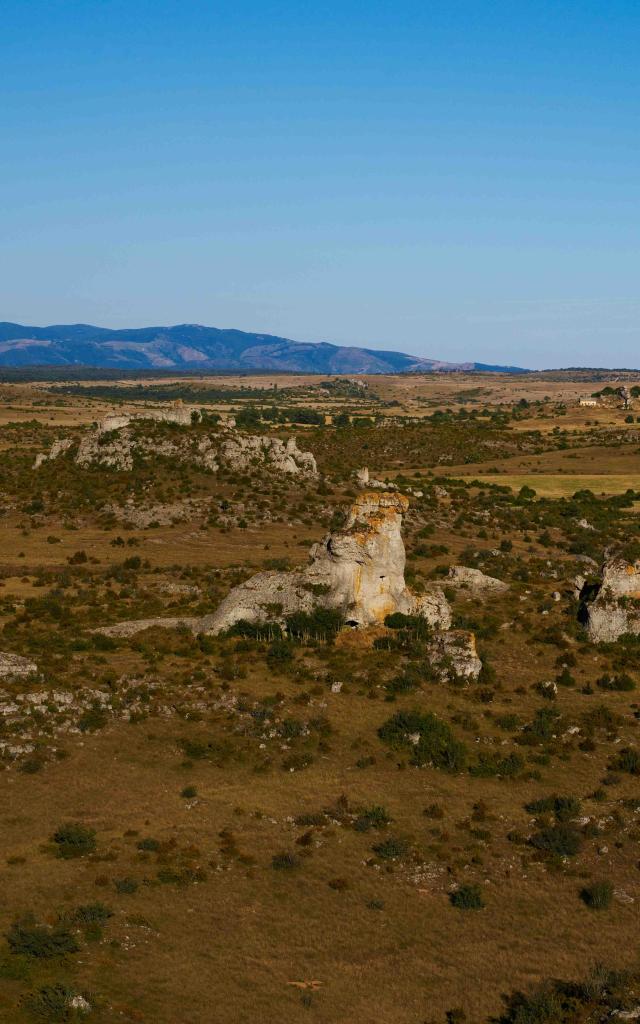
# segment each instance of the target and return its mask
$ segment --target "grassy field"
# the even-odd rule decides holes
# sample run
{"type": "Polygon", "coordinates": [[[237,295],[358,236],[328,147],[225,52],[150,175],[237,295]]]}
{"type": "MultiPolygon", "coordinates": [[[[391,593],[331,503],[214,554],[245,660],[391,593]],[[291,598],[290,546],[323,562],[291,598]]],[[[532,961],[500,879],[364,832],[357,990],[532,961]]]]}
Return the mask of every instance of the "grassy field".
{"type": "Polygon", "coordinates": [[[619,474],[615,473],[594,475],[572,474],[547,474],[542,472],[527,474],[506,474],[469,474],[460,478],[469,480],[480,479],[484,482],[511,487],[516,493],[524,486],[532,487],[540,497],[558,498],[570,497],[578,490],[590,489],[595,494],[623,494],[627,489],[640,490],[640,474],[619,474]]]}

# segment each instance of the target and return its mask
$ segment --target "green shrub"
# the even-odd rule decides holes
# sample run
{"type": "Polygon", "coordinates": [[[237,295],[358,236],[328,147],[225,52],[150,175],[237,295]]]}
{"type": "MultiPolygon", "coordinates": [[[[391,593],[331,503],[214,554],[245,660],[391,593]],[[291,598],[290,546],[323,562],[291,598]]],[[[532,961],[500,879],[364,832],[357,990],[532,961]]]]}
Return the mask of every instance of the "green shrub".
{"type": "Polygon", "coordinates": [[[61,925],[51,927],[36,924],[32,916],[28,916],[12,924],[6,937],[11,953],[39,959],[49,959],[77,952],[79,947],[74,937],[68,929],[61,925]]]}
{"type": "Polygon", "coordinates": [[[617,692],[630,692],[635,690],[635,682],[628,674],[624,673],[623,674],[612,676],[605,675],[597,680],[597,686],[603,690],[617,692]]]}
{"type": "Polygon", "coordinates": [[[197,789],[194,785],[190,785],[183,788],[180,795],[186,799],[194,799],[197,795],[197,789]]]}
{"type": "Polygon", "coordinates": [[[298,867],[300,863],[300,859],[295,854],[285,851],[275,854],[272,858],[272,868],[275,870],[292,870],[298,867]]]}
{"type": "Polygon", "coordinates": [[[150,837],[140,840],[137,844],[137,849],[143,851],[156,852],[160,849],[161,845],[159,840],[150,837]]]}
{"type": "Polygon", "coordinates": [[[512,753],[503,758],[494,753],[485,752],[478,754],[478,762],[474,765],[469,766],[468,771],[473,777],[493,777],[512,778],[518,775],[524,770],[525,764],[524,759],[516,753],[512,753]]]}
{"type": "Polygon", "coordinates": [[[411,763],[417,765],[431,764],[435,767],[452,772],[461,770],[465,765],[467,754],[465,745],[455,738],[449,726],[431,713],[423,714],[415,712],[399,712],[381,726],[378,731],[379,738],[391,747],[408,749],[411,753],[411,763]]]}
{"type": "Polygon", "coordinates": [[[613,897],[613,885],[607,880],[596,882],[582,889],[580,895],[584,903],[591,909],[596,910],[607,909],[611,904],[613,897]]]}
{"type": "Polygon", "coordinates": [[[43,1024],[65,1024],[82,1019],[79,1013],[70,1005],[73,997],[78,994],[62,984],[45,985],[37,991],[26,996],[24,1003],[25,1008],[31,1018],[43,1024]]]}
{"type": "Polygon", "coordinates": [[[610,761],[608,766],[611,771],[623,771],[635,775],[640,775],[640,754],[636,748],[630,747],[626,747],[619,751],[610,761]]]}
{"type": "Polygon", "coordinates": [[[371,829],[378,829],[389,824],[391,819],[385,808],[381,806],[373,806],[361,810],[355,821],[353,826],[356,831],[365,832],[371,829]]]}
{"type": "Polygon", "coordinates": [[[551,795],[526,804],[525,808],[529,813],[538,814],[552,812],[560,822],[566,822],[580,814],[581,810],[581,802],[577,797],[569,796],[565,796],[551,795]]]}
{"type": "Polygon", "coordinates": [[[103,924],[113,916],[113,911],[100,902],[80,906],[76,908],[72,915],[72,920],[81,925],[94,923],[103,924]]]}
{"type": "Polygon", "coordinates": [[[467,884],[462,886],[450,893],[449,898],[452,905],[460,909],[469,910],[475,910],[483,908],[485,905],[482,895],[481,889],[478,884],[467,884]]]}
{"type": "Polygon", "coordinates": [[[379,858],[388,860],[400,858],[406,855],[409,849],[409,844],[407,840],[401,837],[395,836],[390,836],[372,847],[373,850],[379,858]]]}
{"type": "Polygon", "coordinates": [[[117,892],[123,894],[132,894],[136,892],[139,886],[137,881],[129,877],[125,877],[121,879],[115,880],[114,884],[117,892]]]}
{"type": "Polygon", "coordinates": [[[53,840],[57,847],[57,855],[64,859],[78,858],[94,852],[96,848],[96,833],[93,829],[86,827],[79,823],[66,823],[58,828],[53,836],[53,840]]]}
{"type": "Polygon", "coordinates": [[[575,856],[579,851],[582,845],[582,837],[576,828],[566,823],[560,823],[549,827],[541,829],[530,838],[531,845],[537,849],[557,856],[566,857],[575,856]]]}

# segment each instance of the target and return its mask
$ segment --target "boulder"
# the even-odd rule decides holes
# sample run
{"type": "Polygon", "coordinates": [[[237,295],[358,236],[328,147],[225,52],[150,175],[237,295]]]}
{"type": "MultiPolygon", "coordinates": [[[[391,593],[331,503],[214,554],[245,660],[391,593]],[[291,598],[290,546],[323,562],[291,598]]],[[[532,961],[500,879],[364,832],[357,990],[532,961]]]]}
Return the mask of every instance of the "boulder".
{"type": "Polygon", "coordinates": [[[606,562],[602,568],[599,581],[592,583],[585,581],[579,595],[579,618],[585,624],[590,637],[595,643],[612,642],[627,634],[640,634],[640,559],[633,562],[620,558],[615,558],[606,562]]]}
{"type": "Polygon", "coordinates": [[[491,592],[496,593],[503,592],[509,589],[509,585],[501,580],[487,575],[477,569],[463,566],[452,566],[449,570],[448,576],[446,581],[449,586],[466,588],[475,593],[491,592]]]}
{"type": "Polygon", "coordinates": [[[463,678],[468,680],[477,679],[482,668],[482,663],[476,649],[475,635],[471,632],[462,630],[453,630],[436,635],[429,645],[429,660],[443,679],[454,677],[463,678]]]}

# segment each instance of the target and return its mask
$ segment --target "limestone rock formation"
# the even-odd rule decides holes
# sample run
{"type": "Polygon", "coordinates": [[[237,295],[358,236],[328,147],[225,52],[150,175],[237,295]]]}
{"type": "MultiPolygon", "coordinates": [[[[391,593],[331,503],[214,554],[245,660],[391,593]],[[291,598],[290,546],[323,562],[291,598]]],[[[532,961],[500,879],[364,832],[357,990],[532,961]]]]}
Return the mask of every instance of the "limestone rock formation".
{"type": "Polygon", "coordinates": [[[386,616],[395,612],[423,616],[434,629],[445,630],[451,626],[451,611],[442,590],[436,586],[417,596],[408,589],[404,580],[405,552],[401,534],[402,517],[408,506],[407,498],[396,493],[367,492],[360,495],[352,505],[343,528],[330,534],[311,547],[309,565],[293,572],[266,572],[257,574],[233,589],[213,614],[193,619],[152,620],[124,623],[102,629],[109,636],[127,636],[154,625],[175,626],[181,624],[197,632],[213,634],[222,633],[241,620],[250,622],[283,621],[296,612],[312,613],[319,608],[339,611],[345,624],[354,628],[383,623],[386,616]]]}
{"type": "Polygon", "coordinates": [[[302,451],[298,448],[296,439],[292,437],[285,442],[277,438],[237,434],[233,433],[225,438],[220,447],[218,456],[221,463],[237,470],[242,470],[257,464],[268,465],[277,472],[293,475],[316,477],[318,472],[315,459],[312,453],[302,451]]]}
{"type": "Polygon", "coordinates": [[[475,593],[491,592],[496,593],[503,592],[509,589],[508,584],[494,577],[489,576],[477,569],[464,566],[452,566],[447,577],[447,584],[454,587],[466,588],[475,593]]]}
{"type": "Polygon", "coordinates": [[[39,671],[37,665],[26,658],[10,653],[0,652],[0,678],[24,678],[35,674],[39,671]]]}
{"type": "MultiPolygon", "coordinates": [[[[216,473],[221,465],[233,470],[245,470],[252,467],[262,467],[275,473],[314,479],[318,474],[315,458],[312,453],[300,450],[294,437],[289,438],[286,442],[277,437],[245,435],[230,429],[212,433],[198,439],[184,436],[153,438],[131,429],[135,421],[149,419],[178,423],[183,426],[190,426],[192,422],[190,412],[185,407],[172,407],[166,410],[148,410],[136,415],[110,415],[96,428],[85,434],[78,443],[74,461],[81,468],[97,465],[121,471],[131,471],[136,456],[151,458],[158,456],[174,457],[183,462],[192,463],[216,473]]],[[[45,462],[54,459],[75,445],[74,438],[55,441],[49,453],[38,454],[33,469],[37,469],[45,462]]]]}
{"type": "Polygon", "coordinates": [[[429,653],[431,662],[436,668],[442,678],[453,676],[470,680],[477,679],[482,668],[482,663],[477,653],[475,638],[473,633],[461,630],[450,630],[436,635],[429,646],[429,653]]]}
{"type": "Polygon", "coordinates": [[[39,453],[36,457],[34,464],[34,469],[36,469],[46,461],[54,460],[61,454],[73,445],[73,439],[56,439],[53,443],[49,452],[47,453],[39,453]]]}
{"type": "Polygon", "coordinates": [[[590,637],[595,643],[612,642],[626,634],[640,634],[640,559],[630,562],[620,558],[614,558],[605,563],[602,569],[600,581],[593,583],[585,580],[582,584],[579,597],[580,602],[579,617],[586,626],[590,637]]]}
{"type": "Polygon", "coordinates": [[[389,483],[373,478],[371,478],[368,467],[363,467],[356,471],[355,475],[358,486],[364,489],[371,488],[390,491],[398,491],[397,484],[389,483]]]}
{"type": "Polygon", "coordinates": [[[423,615],[434,626],[447,629],[450,624],[450,609],[440,589],[418,596],[409,591],[404,581],[405,553],[401,533],[402,516],[408,506],[407,498],[395,493],[366,493],[358,497],[351,508],[343,529],[329,535],[310,549],[310,565],[299,571],[287,573],[261,573],[232,590],[214,614],[209,632],[222,632],[241,619],[256,621],[285,618],[296,611],[311,612],[317,607],[337,609],[343,614],[345,623],[353,627],[362,627],[383,622],[386,616],[395,612],[423,615]]]}

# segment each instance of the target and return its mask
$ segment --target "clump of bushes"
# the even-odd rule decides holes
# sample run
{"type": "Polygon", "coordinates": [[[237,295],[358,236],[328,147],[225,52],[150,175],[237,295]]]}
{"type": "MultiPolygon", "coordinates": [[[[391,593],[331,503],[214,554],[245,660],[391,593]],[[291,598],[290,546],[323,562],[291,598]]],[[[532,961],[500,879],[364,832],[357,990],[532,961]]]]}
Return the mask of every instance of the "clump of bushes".
{"type": "Polygon", "coordinates": [[[30,1017],[36,1021],[48,1024],[55,1022],[62,1024],[84,1018],[87,1012],[74,1010],[73,1001],[80,994],[59,983],[44,986],[35,992],[29,994],[24,1001],[24,1005],[30,1017]]]}
{"type": "Polygon", "coordinates": [[[386,860],[398,859],[406,855],[409,850],[409,844],[407,840],[402,837],[396,836],[391,836],[376,844],[372,848],[375,854],[380,858],[386,860]]]}
{"type": "Polygon", "coordinates": [[[532,836],[530,842],[533,847],[540,851],[560,857],[568,857],[575,856],[582,847],[582,837],[578,829],[568,823],[559,823],[541,829],[532,836]]]}
{"type": "Polygon", "coordinates": [[[628,674],[624,673],[623,674],[612,676],[605,675],[598,679],[596,685],[603,690],[617,692],[629,692],[635,690],[635,682],[628,674]]]}
{"type": "Polygon", "coordinates": [[[452,905],[458,909],[469,910],[475,910],[484,908],[485,906],[480,886],[476,883],[463,885],[449,894],[449,898],[452,905]]]}
{"type": "Polygon", "coordinates": [[[353,825],[355,831],[364,832],[374,829],[379,829],[384,827],[390,823],[391,819],[385,808],[381,806],[371,806],[373,807],[361,809],[353,825]]]}
{"type": "Polygon", "coordinates": [[[96,848],[96,831],[79,823],[70,822],[59,827],[52,836],[57,848],[57,856],[64,859],[78,858],[94,852],[96,848]]]}
{"type": "Polygon", "coordinates": [[[53,927],[37,924],[33,916],[29,915],[13,923],[7,934],[7,940],[11,953],[37,959],[50,959],[77,952],[79,948],[75,938],[65,926],[60,924],[53,927]]]}
{"type": "Polygon", "coordinates": [[[525,810],[532,814],[553,813],[559,822],[566,822],[580,814],[581,808],[581,802],[577,797],[571,796],[551,795],[525,804],[525,810]]]}
{"type": "Polygon", "coordinates": [[[383,742],[395,749],[405,749],[411,752],[410,761],[415,765],[431,764],[435,767],[452,772],[463,770],[468,755],[465,745],[455,738],[449,726],[432,713],[407,712],[403,711],[393,716],[379,728],[378,735],[383,742]]]}
{"type": "Polygon", "coordinates": [[[640,754],[636,748],[632,747],[625,747],[616,754],[610,761],[608,766],[611,771],[623,771],[633,775],[640,775],[640,754]]]}

